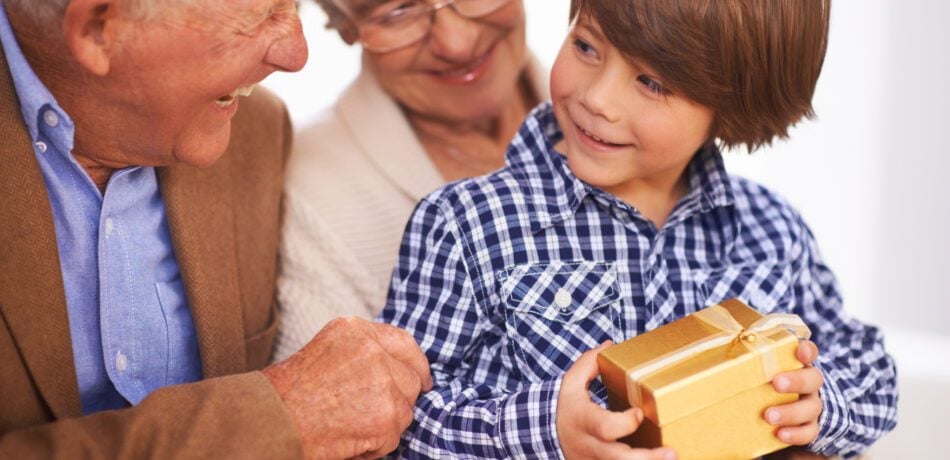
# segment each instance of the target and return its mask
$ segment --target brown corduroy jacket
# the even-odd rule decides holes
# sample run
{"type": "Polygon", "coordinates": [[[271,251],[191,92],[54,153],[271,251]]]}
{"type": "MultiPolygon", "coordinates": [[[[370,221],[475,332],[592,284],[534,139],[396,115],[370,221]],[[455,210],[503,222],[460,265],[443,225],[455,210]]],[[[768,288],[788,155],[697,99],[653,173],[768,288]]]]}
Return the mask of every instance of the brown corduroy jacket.
{"type": "Polygon", "coordinates": [[[303,455],[294,426],[276,392],[258,371],[268,361],[276,329],[275,277],[283,169],[291,139],[291,128],[284,105],[262,90],[243,100],[233,121],[230,148],[212,167],[201,169],[179,165],[157,169],[176,256],[196,327],[205,381],[155,391],[136,407],[82,417],[53,217],[43,179],[24,123],[5,57],[0,50],[0,458],[294,458],[303,455]]]}

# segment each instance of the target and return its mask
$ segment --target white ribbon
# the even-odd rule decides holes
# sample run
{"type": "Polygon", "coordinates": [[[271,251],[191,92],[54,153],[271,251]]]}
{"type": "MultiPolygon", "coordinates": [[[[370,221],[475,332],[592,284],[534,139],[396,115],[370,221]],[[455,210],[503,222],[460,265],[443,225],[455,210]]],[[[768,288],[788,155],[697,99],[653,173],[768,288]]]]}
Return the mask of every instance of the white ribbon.
{"type": "Polygon", "coordinates": [[[685,345],[666,354],[640,364],[629,371],[627,381],[628,397],[631,407],[642,407],[641,382],[651,374],[709,350],[734,342],[764,350],[759,355],[762,362],[766,381],[770,381],[780,370],[776,356],[772,353],[765,353],[764,349],[774,341],[766,336],[783,329],[787,330],[800,339],[810,339],[811,332],[798,315],[777,313],[767,315],[761,318],[747,328],[743,328],[735,319],[726,308],[719,305],[714,305],[694,313],[692,316],[721,331],[685,345]]]}

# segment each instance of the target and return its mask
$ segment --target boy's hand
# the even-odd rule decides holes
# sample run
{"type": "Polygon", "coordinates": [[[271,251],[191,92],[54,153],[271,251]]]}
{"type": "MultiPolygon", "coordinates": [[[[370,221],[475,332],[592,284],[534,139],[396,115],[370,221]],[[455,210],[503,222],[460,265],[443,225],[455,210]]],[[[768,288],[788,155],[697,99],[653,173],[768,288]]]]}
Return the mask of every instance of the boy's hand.
{"type": "Polygon", "coordinates": [[[587,386],[598,376],[597,353],[611,344],[609,341],[600,346],[584,353],[580,357],[564,375],[557,400],[556,426],[562,449],[567,459],[596,459],[607,458],[674,460],[678,457],[672,449],[663,448],[655,449],[636,449],[616,440],[633,433],[638,427],[643,418],[643,411],[638,408],[632,408],[622,412],[613,412],[603,408],[591,401],[587,386]]]}
{"type": "Polygon", "coordinates": [[[791,445],[804,445],[808,444],[816,439],[819,431],[818,420],[822,410],[822,405],[819,395],[819,390],[823,383],[823,377],[820,370],[810,365],[818,355],[818,347],[812,342],[807,340],[801,342],[796,352],[796,357],[805,367],[801,369],[779,374],[773,379],[772,383],[775,390],[781,393],[796,393],[800,395],[799,400],[788,404],[770,407],[764,411],[763,416],[766,421],[772,425],[779,427],[776,431],[776,436],[782,441],[791,445]]]}

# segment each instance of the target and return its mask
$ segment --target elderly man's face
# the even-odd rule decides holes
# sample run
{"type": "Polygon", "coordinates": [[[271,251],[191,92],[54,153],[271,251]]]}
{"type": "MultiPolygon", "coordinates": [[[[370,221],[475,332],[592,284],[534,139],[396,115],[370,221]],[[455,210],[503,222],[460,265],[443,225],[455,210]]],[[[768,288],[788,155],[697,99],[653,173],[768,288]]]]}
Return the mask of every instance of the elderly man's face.
{"type": "Polygon", "coordinates": [[[178,162],[201,166],[213,163],[225,150],[230,139],[231,120],[238,108],[238,96],[274,71],[297,71],[303,66],[308,56],[294,0],[200,0],[189,6],[171,6],[166,13],[121,30],[106,82],[108,98],[116,118],[113,122],[121,151],[135,152],[141,163],[161,165],[178,162]]]}

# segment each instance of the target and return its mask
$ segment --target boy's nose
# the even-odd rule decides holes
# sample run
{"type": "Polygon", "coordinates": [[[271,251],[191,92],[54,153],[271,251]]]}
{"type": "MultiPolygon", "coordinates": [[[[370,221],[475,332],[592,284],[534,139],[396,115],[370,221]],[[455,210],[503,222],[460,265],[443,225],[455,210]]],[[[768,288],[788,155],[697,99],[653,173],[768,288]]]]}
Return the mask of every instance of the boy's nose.
{"type": "Polygon", "coordinates": [[[586,87],[581,96],[580,103],[590,112],[595,115],[602,117],[607,121],[612,123],[619,121],[619,112],[616,100],[623,99],[623,95],[628,93],[617,86],[612,77],[608,75],[602,75],[595,79],[586,87]]]}

